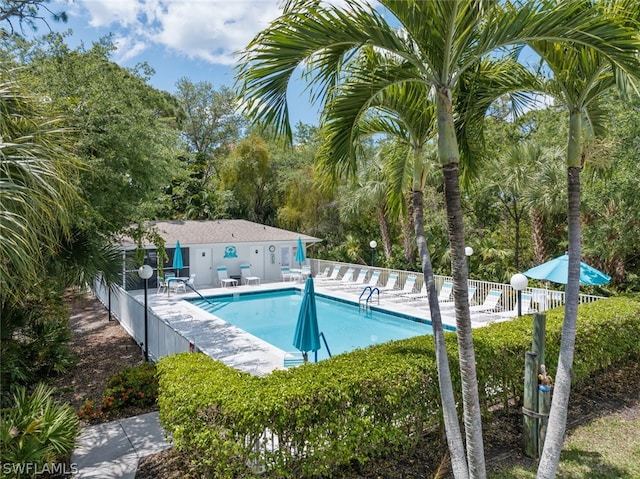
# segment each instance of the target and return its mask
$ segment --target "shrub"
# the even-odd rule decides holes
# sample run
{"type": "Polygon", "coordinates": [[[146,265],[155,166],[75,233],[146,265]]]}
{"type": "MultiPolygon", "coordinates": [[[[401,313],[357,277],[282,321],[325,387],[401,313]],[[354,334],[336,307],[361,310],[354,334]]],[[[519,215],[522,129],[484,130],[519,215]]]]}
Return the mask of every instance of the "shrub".
{"type": "Polygon", "coordinates": [[[32,384],[56,374],[64,373],[73,362],[74,358],[68,347],[72,337],[69,325],[69,309],[62,304],[60,296],[43,294],[34,298],[30,296],[20,303],[6,302],[0,315],[2,323],[0,357],[0,382],[3,398],[9,398],[11,386],[32,384]]]}
{"type": "MultiPolygon", "coordinates": [[[[61,461],[69,457],[75,444],[75,439],[78,433],[78,419],[71,406],[54,403],[51,399],[52,390],[43,384],[38,384],[32,394],[28,395],[25,388],[21,386],[14,388],[12,407],[1,409],[0,414],[0,456],[2,464],[36,464],[40,470],[47,464],[61,461]]],[[[14,477],[23,477],[19,473],[14,477]]]]}
{"type": "MultiPolygon", "coordinates": [[[[201,354],[185,353],[161,359],[158,366],[160,377],[160,417],[176,448],[190,458],[196,473],[208,477],[252,477],[264,470],[276,477],[294,477],[331,476],[342,465],[363,463],[370,458],[419,446],[424,430],[440,426],[440,401],[432,336],[423,336],[389,343],[337,356],[321,363],[304,365],[287,371],[278,371],[260,378],[232,369],[201,354]]],[[[640,303],[629,298],[612,298],[579,307],[574,380],[578,383],[588,380],[592,373],[640,356],[640,303]]],[[[473,330],[481,404],[486,415],[491,406],[522,398],[525,351],[532,349],[532,317],[525,317],[473,330]]],[[[551,375],[555,372],[559,350],[563,310],[547,312],[546,361],[551,375]]],[[[460,397],[460,381],[455,333],[447,333],[446,340],[454,385],[460,397]]]]}
{"type": "Polygon", "coordinates": [[[114,410],[132,406],[141,407],[156,404],[158,395],[158,382],[155,363],[151,362],[146,362],[139,365],[124,368],[122,371],[110,377],[103,394],[102,411],[114,410]]]}

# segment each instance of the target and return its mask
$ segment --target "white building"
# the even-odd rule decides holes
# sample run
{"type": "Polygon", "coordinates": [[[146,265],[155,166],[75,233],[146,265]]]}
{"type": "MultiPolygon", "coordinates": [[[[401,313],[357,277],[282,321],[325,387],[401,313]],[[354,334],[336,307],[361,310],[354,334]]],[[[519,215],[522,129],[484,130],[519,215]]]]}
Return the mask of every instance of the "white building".
{"type": "MultiPolygon", "coordinates": [[[[244,220],[174,220],[150,222],[164,240],[168,258],[164,265],[164,272],[174,272],[172,265],[176,244],[180,243],[184,267],[177,273],[181,277],[187,277],[191,274],[195,274],[195,284],[198,289],[218,286],[217,267],[226,266],[229,277],[240,277],[240,264],[250,264],[252,276],[259,276],[265,282],[281,281],[281,266],[298,267],[295,259],[299,237],[306,252],[308,245],[322,241],[318,238],[244,220]]],[[[132,260],[137,246],[131,238],[126,238],[120,243],[126,260],[123,269],[123,286],[127,289],[141,289],[142,285],[132,260]]],[[[146,261],[154,270],[154,274],[149,281],[149,288],[157,287],[157,254],[154,244],[143,244],[146,251],[146,261]]]]}

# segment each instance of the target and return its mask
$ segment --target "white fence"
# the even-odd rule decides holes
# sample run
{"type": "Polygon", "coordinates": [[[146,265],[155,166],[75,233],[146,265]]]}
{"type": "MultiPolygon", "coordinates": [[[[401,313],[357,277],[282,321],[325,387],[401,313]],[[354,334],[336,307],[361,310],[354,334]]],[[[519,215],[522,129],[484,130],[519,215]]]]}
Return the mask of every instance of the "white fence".
{"type": "MultiPolygon", "coordinates": [[[[110,310],[112,315],[116,317],[122,326],[141,347],[144,352],[145,330],[144,304],[122,288],[118,287],[109,294],[108,289],[101,284],[96,283],[93,289],[95,296],[110,310]]],[[[162,357],[181,352],[189,351],[193,346],[188,339],[184,337],[169,324],[148,309],[146,330],[148,341],[148,351],[149,359],[155,361],[162,357]]]]}
{"type": "MultiPolygon", "coordinates": [[[[399,270],[395,270],[358,264],[343,263],[332,261],[309,259],[313,275],[322,274],[327,270],[332,271],[335,265],[340,267],[339,279],[349,268],[355,268],[354,279],[361,269],[367,269],[369,278],[373,270],[380,271],[378,286],[385,285],[391,273],[397,274],[398,278],[394,289],[403,289],[407,276],[417,276],[413,291],[418,291],[422,288],[424,280],[422,273],[399,270]]],[[[512,310],[517,306],[517,293],[509,284],[481,281],[471,279],[467,282],[470,288],[474,288],[473,295],[470,299],[472,305],[482,305],[491,289],[501,291],[500,309],[507,311],[512,310]]],[[[538,288],[525,288],[521,293],[531,295],[531,310],[541,312],[564,305],[565,299],[565,293],[561,291],[538,288]]],[[[449,276],[434,275],[436,288],[439,292],[445,282],[453,282],[453,278],[449,276]]],[[[579,304],[592,302],[604,298],[600,296],[579,294],[579,304]]]]}

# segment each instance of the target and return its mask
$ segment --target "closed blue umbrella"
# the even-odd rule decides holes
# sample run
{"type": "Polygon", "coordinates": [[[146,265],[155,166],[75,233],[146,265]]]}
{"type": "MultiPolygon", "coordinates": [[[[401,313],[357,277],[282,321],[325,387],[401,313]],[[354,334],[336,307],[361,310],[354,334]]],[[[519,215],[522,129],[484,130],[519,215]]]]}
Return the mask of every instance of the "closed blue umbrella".
{"type": "Polygon", "coordinates": [[[306,258],[304,250],[303,244],[300,237],[299,236],[297,243],[297,249],[295,257],[295,261],[299,263],[300,265],[305,262],[306,258]]]}
{"type": "MultiPolygon", "coordinates": [[[[569,256],[566,254],[523,272],[528,277],[536,279],[549,281],[561,284],[567,284],[568,278],[568,264],[569,256]]],[[[600,271],[584,263],[580,262],[580,283],[584,285],[602,285],[606,284],[610,281],[611,277],[600,271]]]]}
{"type": "Polygon", "coordinates": [[[184,267],[180,243],[181,242],[177,241],[174,253],[172,266],[175,271],[176,269],[176,276],[179,276],[179,270],[183,268],[184,267]]]}
{"type": "Polygon", "coordinates": [[[316,351],[320,349],[320,341],[315,298],[314,285],[313,280],[310,276],[306,281],[303,297],[294,335],[293,346],[302,351],[304,360],[307,363],[309,351],[316,351]]]}

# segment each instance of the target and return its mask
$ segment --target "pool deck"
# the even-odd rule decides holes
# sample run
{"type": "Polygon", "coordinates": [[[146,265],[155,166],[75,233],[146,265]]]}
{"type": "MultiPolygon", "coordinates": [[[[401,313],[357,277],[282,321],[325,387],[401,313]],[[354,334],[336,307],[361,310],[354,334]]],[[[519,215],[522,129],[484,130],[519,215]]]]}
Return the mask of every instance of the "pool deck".
{"type": "MultiPolygon", "coordinates": [[[[177,294],[156,294],[154,289],[148,293],[148,305],[151,312],[159,317],[195,345],[196,349],[229,366],[254,375],[263,376],[277,369],[285,369],[284,362],[286,357],[295,357],[294,346],[288,353],[254,336],[183,299],[200,297],[195,293],[177,294]]],[[[372,305],[380,310],[403,314],[427,320],[430,318],[428,302],[424,299],[410,299],[381,292],[379,302],[373,301],[372,305]]],[[[288,282],[280,282],[257,285],[240,285],[235,287],[202,289],[198,291],[201,295],[214,301],[216,296],[295,288],[304,289],[304,283],[288,282]]],[[[356,303],[363,288],[344,289],[337,281],[330,282],[317,280],[314,284],[317,293],[356,303]]],[[[446,309],[441,312],[444,326],[455,326],[455,314],[453,309],[446,309]]],[[[144,296],[137,291],[134,297],[142,304],[144,296]]]]}

